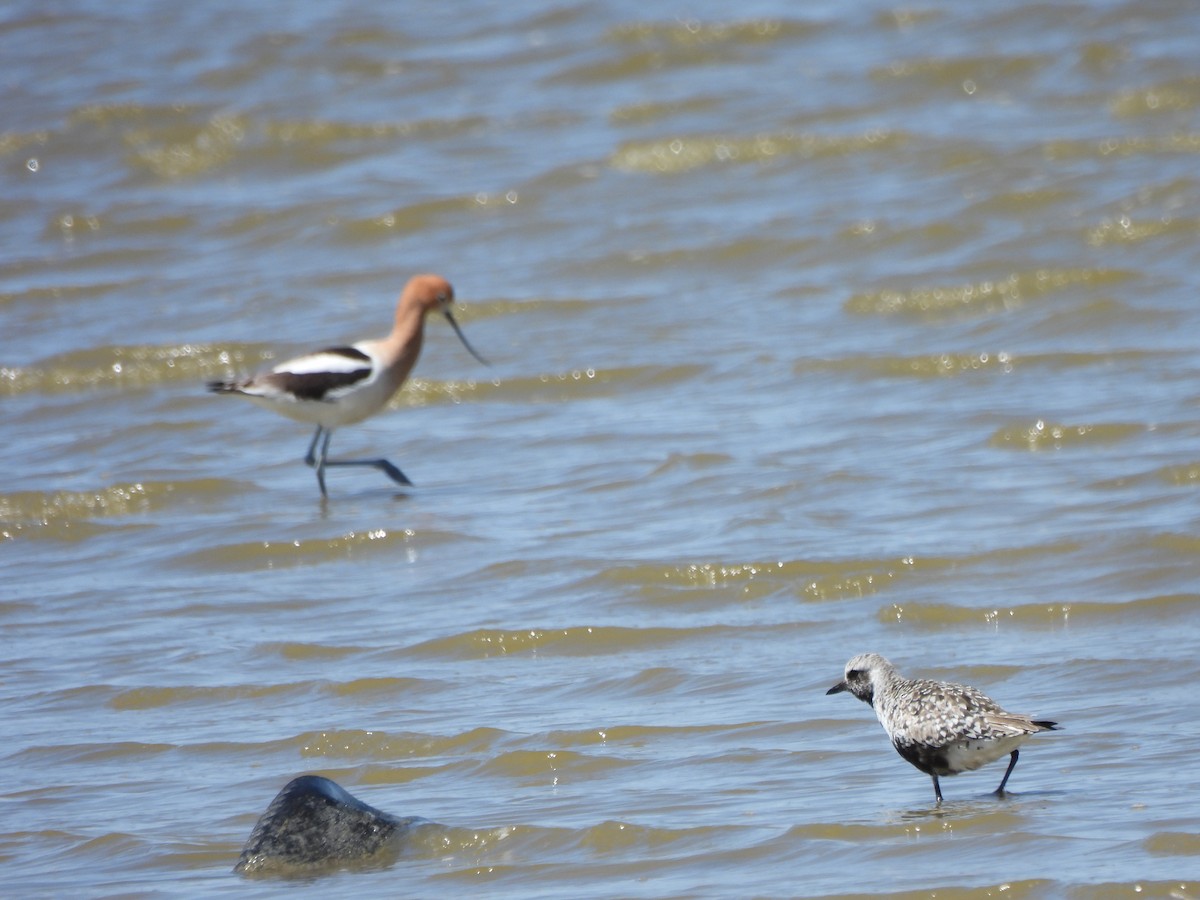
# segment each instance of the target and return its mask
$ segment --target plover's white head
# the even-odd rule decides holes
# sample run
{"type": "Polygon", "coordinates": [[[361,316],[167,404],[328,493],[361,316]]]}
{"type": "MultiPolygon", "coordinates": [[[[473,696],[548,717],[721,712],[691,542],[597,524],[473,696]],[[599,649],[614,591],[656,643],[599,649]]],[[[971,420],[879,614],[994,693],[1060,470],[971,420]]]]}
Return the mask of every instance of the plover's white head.
{"type": "Polygon", "coordinates": [[[844,680],[836,684],[827,691],[827,695],[848,691],[854,696],[872,706],[876,689],[885,677],[894,674],[895,670],[891,663],[881,655],[872,652],[858,655],[849,660],[845,668],[844,680]]]}

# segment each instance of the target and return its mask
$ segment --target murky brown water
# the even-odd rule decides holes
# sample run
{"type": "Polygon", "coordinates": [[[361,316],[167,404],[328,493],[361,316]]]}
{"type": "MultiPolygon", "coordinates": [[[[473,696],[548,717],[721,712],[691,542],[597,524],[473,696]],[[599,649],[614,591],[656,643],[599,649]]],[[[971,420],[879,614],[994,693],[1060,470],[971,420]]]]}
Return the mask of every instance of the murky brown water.
{"type": "Polygon", "coordinates": [[[5,724],[0,861],[12,896],[357,893],[539,897],[691,896],[1192,897],[1200,893],[1198,730],[1190,706],[1200,628],[1200,291],[1200,89],[1194,4],[1168,1],[971,6],[693,5],[684,11],[622,3],[461,4],[390,11],[289,5],[20,3],[0,13],[5,118],[0,126],[0,584],[0,702],[5,724]],[[402,494],[374,471],[331,470],[327,504],[303,463],[307,428],[202,390],[205,379],[250,371],[291,352],[386,332],[397,292],[416,271],[441,271],[456,285],[462,328],[494,366],[481,368],[439,321],[394,412],[338,433],[339,452],[392,457],[418,485],[402,494]],[[990,797],[1002,768],[942,780],[948,803],[935,811],[928,779],[895,756],[866,706],[824,693],[851,654],[883,651],[909,672],[976,683],[1015,710],[1059,720],[1065,730],[1030,741],[1002,802],[990,797]],[[428,819],[391,867],[298,882],[240,879],[230,871],[257,816],[290,776],[321,772],[378,808],[428,819]]]}

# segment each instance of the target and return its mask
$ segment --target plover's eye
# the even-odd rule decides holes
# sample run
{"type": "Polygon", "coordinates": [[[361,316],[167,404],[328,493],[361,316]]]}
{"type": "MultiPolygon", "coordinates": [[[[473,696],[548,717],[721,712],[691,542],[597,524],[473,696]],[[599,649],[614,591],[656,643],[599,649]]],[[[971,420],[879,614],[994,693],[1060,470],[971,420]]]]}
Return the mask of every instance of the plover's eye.
{"type": "Polygon", "coordinates": [[[847,680],[856,680],[861,678],[864,674],[862,670],[852,670],[847,673],[847,680]]]}

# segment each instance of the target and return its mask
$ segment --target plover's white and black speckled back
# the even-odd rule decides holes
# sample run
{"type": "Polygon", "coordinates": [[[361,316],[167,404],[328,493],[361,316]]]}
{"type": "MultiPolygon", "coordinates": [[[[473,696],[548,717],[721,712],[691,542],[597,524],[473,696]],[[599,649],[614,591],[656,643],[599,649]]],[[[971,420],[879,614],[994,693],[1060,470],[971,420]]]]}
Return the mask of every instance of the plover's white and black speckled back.
{"type": "Polygon", "coordinates": [[[947,682],[904,678],[886,658],[874,652],[854,656],[846,665],[844,679],[826,693],[848,692],[871,705],[898,753],[911,764],[932,777],[937,802],[943,801],[938,777],[977,769],[1008,754],[1011,760],[996,793],[1001,795],[1018,758],[1018,748],[1031,734],[1056,728],[1056,723],[1007,712],[994,701],[973,687],[947,682]]]}

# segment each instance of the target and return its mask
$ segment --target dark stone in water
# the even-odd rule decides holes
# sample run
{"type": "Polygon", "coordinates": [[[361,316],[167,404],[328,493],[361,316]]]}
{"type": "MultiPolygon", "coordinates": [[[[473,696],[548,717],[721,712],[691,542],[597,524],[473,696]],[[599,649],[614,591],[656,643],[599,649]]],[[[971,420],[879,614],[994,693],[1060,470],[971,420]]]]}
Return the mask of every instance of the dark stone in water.
{"type": "Polygon", "coordinates": [[[411,826],[422,821],[417,818],[399,818],[371,807],[353,796],[333,781],[319,776],[308,775],[294,778],[277,795],[257,822],[233,871],[243,874],[267,874],[303,876],[350,867],[375,868],[392,864],[398,855],[402,837],[411,826]]]}

